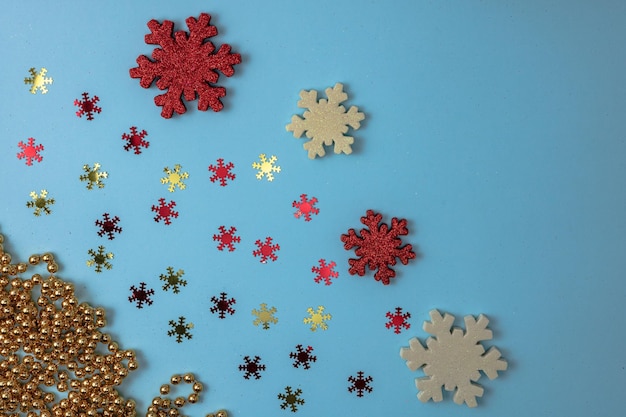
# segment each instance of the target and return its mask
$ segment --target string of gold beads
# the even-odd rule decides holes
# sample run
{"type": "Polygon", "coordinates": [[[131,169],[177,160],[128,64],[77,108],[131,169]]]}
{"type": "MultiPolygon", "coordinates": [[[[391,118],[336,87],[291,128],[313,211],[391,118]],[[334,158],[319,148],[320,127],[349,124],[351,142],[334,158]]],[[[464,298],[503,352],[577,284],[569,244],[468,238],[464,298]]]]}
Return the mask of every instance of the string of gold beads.
{"type": "MultiPolygon", "coordinates": [[[[186,403],[194,404],[199,401],[200,394],[203,390],[203,386],[195,377],[192,373],[187,373],[183,375],[173,375],[170,379],[170,384],[165,384],[160,387],[160,396],[156,397],[152,400],[152,404],[148,407],[148,411],[145,417],[177,417],[181,416],[179,409],[185,406],[186,403]],[[171,393],[172,389],[170,385],[180,385],[183,382],[191,385],[192,392],[187,397],[179,396],[173,399],[166,397],[171,393]]],[[[209,414],[205,417],[228,417],[226,410],[219,410],[218,412],[209,414]]]]}

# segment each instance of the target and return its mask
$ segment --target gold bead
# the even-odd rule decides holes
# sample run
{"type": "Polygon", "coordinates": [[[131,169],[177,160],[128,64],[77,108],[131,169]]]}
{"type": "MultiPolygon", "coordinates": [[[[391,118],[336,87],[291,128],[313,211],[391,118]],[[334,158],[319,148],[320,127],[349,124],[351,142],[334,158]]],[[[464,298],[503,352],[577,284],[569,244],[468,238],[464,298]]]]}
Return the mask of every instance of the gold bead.
{"type": "Polygon", "coordinates": [[[184,397],[177,397],[174,401],[174,405],[179,408],[184,406],[186,401],[184,397]]]}
{"type": "Polygon", "coordinates": [[[173,375],[170,380],[172,384],[176,385],[180,383],[182,379],[183,378],[179,375],[173,375]]]}
{"type": "Polygon", "coordinates": [[[191,373],[187,373],[183,376],[183,380],[187,383],[193,383],[195,380],[195,378],[193,374],[191,373]]]}
{"type": "Polygon", "coordinates": [[[161,395],[165,395],[169,394],[170,390],[170,386],[166,384],[164,384],[160,387],[160,391],[161,395]]]}
{"type": "Polygon", "coordinates": [[[228,414],[226,410],[220,410],[216,413],[216,417],[228,417],[228,414]]]}
{"type": "Polygon", "coordinates": [[[56,263],[52,262],[47,265],[47,271],[52,274],[58,272],[58,266],[56,263]]]}
{"type": "Polygon", "coordinates": [[[50,253],[44,253],[41,258],[44,262],[50,262],[54,261],[54,258],[52,254],[50,253]]]}
{"type": "Polygon", "coordinates": [[[197,393],[202,392],[203,388],[203,384],[197,381],[193,384],[192,388],[195,393],[197,393]]]}
{"type": "Polygon", "coordinates": [[[197,393],[193,393],[189,395],[187,399],[189,403],[193,404],[197,403],[199,399],[199,395],[197,393]]]}

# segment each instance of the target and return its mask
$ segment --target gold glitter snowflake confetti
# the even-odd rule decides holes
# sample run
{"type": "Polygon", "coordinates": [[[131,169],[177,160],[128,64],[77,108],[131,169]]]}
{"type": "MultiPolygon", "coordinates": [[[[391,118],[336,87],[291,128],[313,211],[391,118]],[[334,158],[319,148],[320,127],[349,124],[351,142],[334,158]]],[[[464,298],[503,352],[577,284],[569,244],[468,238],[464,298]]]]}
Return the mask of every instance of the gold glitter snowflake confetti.
{"type": "Polygon", "coordinates": [[[328,313],[324,314],[325,306],[318,306],[316,312],[311,306],[307,310],[308,315],[309,313],[309,317],[304,318],[303,323],[306,324],[310,324],[311,331],[315,331],[318,329],[327,330],[328,326],[325,321],[331,320],[332,316],[328,313]]]}
{"type": "Polygon", "coordinates": [[[101,273],[104,268],[108,270],[112,269],[112,264],[108,261],[114,258],[114,254],[112,252],[106,253],[106,250],[104,246],[99,246],[97,252],[92,249],[88,249],[88,254],[92,257],[86,261],[87,266],[90,267],[95,265],[95,273],[101,273]]]}
{"type": "Polygon", "coordinates": [[[31,86],[30,90],[29,90],[31,94],[36,94],[38,89],[42,94],[46,94],[48,91],[46,85],[49,85],[53,83],[53,79],[50,77],[46,77],[47,72],[47,68],[41,68],[39,72],[36,72],[34,66],[28,70],[31,75],[32,76],[24,78],[24,82],[26,85],[30,84],[31,86]]]}
{"type": "Polygon", "coordinates": [[[104,188],[105,184],[102,180],[108,178],[108,172],[100,170],[101,166],[97,161],[91,168],[88,164],[83,165],[83,170],[86,174],[82,174],[79,178],[81,182],[87,182],[86,189],[90,190],[94,188],[94,186],[100,188],[104,188]]]}
{"type": "Polygon", "coordinates": [[[270,324],[278,324],[278,319],[274,315],[277,311],[276,307],[272,307],[268,309],[266,303],[261,303],[259,310],[255,309],[252,310],[252,315],[257,317],[253,320],[253,325],[257,326],[262,325],[263,330],[267,330],[270,328],[270,324]]]}
{"type": "Polygon", "coordinates": [[[49,206],[53,205],[56,201],[52,198],[47,198],[48,194],[47,190],[41,190],[41,194],[37,194],[34,190],[29,194],[32,200],[27,202],[26,205],[29,208],[34,208],[34,216],[40,216],[43,212],[47,215],[51,214],[51,210],[49,206]]]}
{"type": "Polygon", "coordinates": [[[265,176],[269,182],[274,181],[274,177],[273,173],[279,173],[282,168],[274,163],[278,160],[276,156],[272,155],[269,160],[266,158],[266,154],[260,154],[259,157],[260,162],[254,162],[251,166],[258,171],[256,177],[259,181],[265,176]]]}
{"type": "Polygon", "coordinates": [[[171,171],[169,167],[165,167],[163,171],[167,175],[159,181],[163,184],[169,184],[168,189],[169,192],[174,192],[177,186],[179,190],[183,190],[186,188],[186,184],[182,181],[189,178],[188,172],[181,172],[182,168],[180,164],[176,164],[171,171]]]}

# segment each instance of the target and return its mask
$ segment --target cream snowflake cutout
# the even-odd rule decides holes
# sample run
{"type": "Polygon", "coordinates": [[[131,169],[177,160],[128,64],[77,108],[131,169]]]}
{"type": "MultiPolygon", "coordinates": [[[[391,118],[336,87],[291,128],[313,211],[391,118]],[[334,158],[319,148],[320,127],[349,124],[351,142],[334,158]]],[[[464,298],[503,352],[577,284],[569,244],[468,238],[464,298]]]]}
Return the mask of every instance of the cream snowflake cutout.
{"type": "Polygon", "coordinates": [[[497,371],[503,371],[507,369],[507,361],[500,359],[501,355],[497,348],[492,347],[486,352],[480,341],[492,339],[492,331],[487,328],[489,321],[482,313],[476,321],[472,315],[464,317],[466,330],[452,326],[454,321],[454,316],[446,313],[443,318],[437,309],[430,312],[431,322],[424,322],[423,329],[433,336],[426,340],[427,350],[416,337],[409,340],[410,348],[401,348],[400,353],[401,358],[405,360],[408,368],[414,371],[422,367],[426,377],[414,380],[419,391],[417,398],[424,403],[431,399],[436,402],[442,401],[442,386],[448,391],[455,391],[453,398],[454,402],[458,404],[466,403],[470,407],[477,407],[476,397],[482,397],[484,390],[480,385],[473,383],[479,380],[482,371],[490,379],[495,379],[498,375],[497,371]]]}
{"type": "Polygon", "coordinates": [[[36,94],[37,90],[40,90],[42,94],[46,94],[48,91],[46,85],[53,84],[53,79],[50,77],[46,77],[47,69],[42,67],[38,73],[37,73],[33,67],[28,70],[32,77],[27,77],[23,80],[25,84],[31,84],[32,86],[29,90],[31,94],[36,94]]]}
{"type": "Polygon", "coordinates": [[[170,170],[169,167],[165,167],[163,171],[166,175],[166,177],[160,179],[162,184],[169,184],[168,189],[169,192],[174,192],[176,186],[181,190],[185,190],[186,184],[182,181],[188,178],[189,174],[186,172],[181,172],[182,168],[180,164],[176,164],[173,170],[170,170]]]}
{"type": "Polygon", "coordinates": [[[269,160],[266,158],[266,154],[260,154],[259,157],[260,162],[254,162],[251,166],[258,171],[256,177],[259,181],[265,176],[269,182],[274,180],[273,172],[279,173],[282,168],[274,163],[278,160],[276,156],[272,155],[269,160]]]}
{"type": "Polygon", "coordinates": [[[326,331],[329,326],[325,323],[333,317],[329,314],[324,314],[325,306],[318,306],[316,312],[311,306],[307,310],[308,315],[309,313],[309,317],[304,318],[303,323],[306,324],[310,324],[311,331],[316,331],[318,328],[326,331]]]}
{"type": "Polygon", "coordinates": [[[254,326],[262,325],[263,329],[267,330],[270,328],[270,324],[278,324],[278,319],[274,315],[277,311],[276,307],[272,307],[268,309],[266,303],[260,303],[260,310],[254,309],[252,311],[252,315],[256,316],[253,322],[254,326]]]}
{"type": "Polygon", "coordinates": [[[108,172],[100,170],[101,166],[99,163],[94,163],[93,168],[92,168],[87,164],[83,165],[83,171],[86,173],[79,177],[80,181],[87,182],[86,188],[90,190],[95,186],[99,188],[104,188],[105,184],[102,180],[108,178],[108,172]]]}
{"type": "Polygon", "coordinates": [[[323,157],[325,153],[323,145],[330,146],[334,143],[334,153],[341,153],[350,154],[352,150],[351,145],[354,141],[353,137],[345,135],[349,126],[356,130],[360,128],[360,123],[366,116],[355,106],[351,106],[347,113],[345,107],[340,104],[348,99],[347,94],[343,92],[343,86],[340,82],[332,88],[327,88],[325,92],[328,99],[317,99],[318,92],[314,90],[300,92],[300,99],[297,103],[298,107],[308,109],[303,114],[304,120],[297,115],[293,115],[290,123],[286,125],[286,130],[293,132],[294,138],[300,138],[306,130],[306,138],[312,139],[302,145],[308,152],[308,158],[313,159],[317,156],[323,157]]]}

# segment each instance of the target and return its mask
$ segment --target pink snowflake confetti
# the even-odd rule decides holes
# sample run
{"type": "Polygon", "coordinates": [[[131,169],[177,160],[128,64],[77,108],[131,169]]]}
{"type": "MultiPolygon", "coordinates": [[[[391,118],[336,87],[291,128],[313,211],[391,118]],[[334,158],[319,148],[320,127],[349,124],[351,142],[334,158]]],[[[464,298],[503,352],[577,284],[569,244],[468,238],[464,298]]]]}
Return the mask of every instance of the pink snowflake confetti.
{"type": "Polygon", "coordinates": [[[98,96],[94,96],[93,98],[89,98],[89,94],[87,92],[83,92],[81,100],[77,99],[74,101],[74,105],[80,107],[76,114],[80,119],[85,113],[87,120],[93,120],[94,113],[101,113],[101,108],[96,105],[99,100],[98,96]]]}
{"type": "Polygon", "coordinates": [[[273,261],[277,261],[277,256],[274,252],[280,250],[280,246],[277,244],[272,244],[272,238],[267,236],[265,242],[262,242],[260,239],[255,242],[255,245],[259,248],[253,251],[253,257],[261,256],[260,263],[266,263],[269,257],[273,261]]]}
{"type": "Polygon", "coordinates": [[[311,221],[311,213],[316,215],[319,213],[319,209],[314,206],[319,201],[314,197],[310,199],[307,199],[307,194],[302,194],[300,197],[300,201],[293,201],[292,206],[298,210],[294,213],[294,217],[297,218],[304,217],[305,221],[311,221]]]}
{"type": "Polygon", "coordinates": [[[150,144],[147,140],[143,139],[149,134],[144,130],[138,131],[136,126],[132,126],[129,133],[123,133],[121,138],[129,143],[124,144],[124,149],[129,152],[132,147],[135,154],[141,154],[141,148],[148,148],[150,144]]]}
{"type": "Polygon", "coordinates": [[[208,170],[214,173],[210,178],[210,182],[215,182],[219,180],[221,186],[227,186],[227,179],[234,180],[236,175],[230,172],[234,167],[234,165],[231,161],[224,165],[224,160],[220,157],[217,161],[217,166],[213,165],[214,164],[209,165],[208,170]]]}
{"type": "Polygon", "coordinates": [[[320,283],[323,279],[326,285],[331,285],[331,279],[339,276],[338,272],[333,270],[336,264],[333,260],[327,265],[325,259],[321,259],[317,262],[319,262],[320,267],[312,266],[312,272],[317,274],[314,280],[316,283],[320,283]]]}
{"type": "Polygon", "coordinates": [[[396,307],[395,312],[387,312],[386,316],[389,320],[385,325],[387,329],[394,328],[394,333],[400,334],[403,328],[408,330],[411,326],[408,320],[411,316],[409,312],[403,313],[402,308],[400,307],[396,307]]]}
{"type": "Polygon", "coordinates": [[[231,252],[235,250],[234,243],[240,243],[241,238],[235,235],[236,229],[233,225],[227,231],[224,225],[219,227],[219,234],[213,234],[213,240],[220,242],[216,249],[223,251],[225,247],[231,252]]]}
{"type": "Polygon", "coordinates": [[[178,218],[179,213],[173,209],[176,205],[175,201],[170,201],[167,205],[164,198],[159,198],[159,205],[152,205],[152,211],[158,213],[154,218],[155,222],[159,222],[163,220],[166,226],[171,224],[171,218],[178,218]]]}
{"type": "Polygon", "coordinates": [[[32,167],[32,161],[34,160],[38,162],[41,162],[43,158],[39,153],[44,150],[44,146],[40,144],[35,145],[35,139],[31,137],[32,138],[28,138],[28,145],[22,141],[18,142],[18,146],[23,150],[17,154],[17,159],[26,159],[25,164],[32,167]]]}

